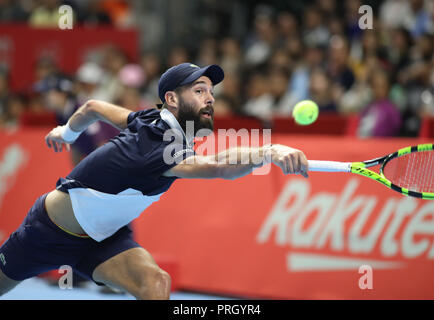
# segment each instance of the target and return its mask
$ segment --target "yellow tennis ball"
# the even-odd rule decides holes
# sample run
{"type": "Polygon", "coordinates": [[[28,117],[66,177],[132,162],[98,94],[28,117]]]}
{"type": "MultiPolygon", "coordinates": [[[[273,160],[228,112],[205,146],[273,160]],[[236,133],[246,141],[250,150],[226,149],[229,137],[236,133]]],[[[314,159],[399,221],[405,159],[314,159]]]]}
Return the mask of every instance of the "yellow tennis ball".
{"type": "Polygon", "coordinates": [[[296,123],[302,125],[309,125],[316,121],[317,117],[318,117],[319,111],[318,105],[314,102],[310,100],[303,100],[305,101],[298,102],[295,106],[292,113],[293,117],[294,118],[296,123]]]}

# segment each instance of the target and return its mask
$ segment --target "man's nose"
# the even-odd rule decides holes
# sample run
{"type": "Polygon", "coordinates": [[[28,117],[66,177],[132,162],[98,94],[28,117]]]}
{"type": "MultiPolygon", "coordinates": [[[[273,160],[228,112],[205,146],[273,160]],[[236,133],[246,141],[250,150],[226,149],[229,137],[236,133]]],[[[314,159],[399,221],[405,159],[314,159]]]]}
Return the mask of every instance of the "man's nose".
{"type": "Polygon", "coordinates": [[[206,98],[206,101],[205,101],[207,105],[213,105],[215,101],[215,99],[213,95],[212,95],[209,91],[208,94],[206,98]]]}

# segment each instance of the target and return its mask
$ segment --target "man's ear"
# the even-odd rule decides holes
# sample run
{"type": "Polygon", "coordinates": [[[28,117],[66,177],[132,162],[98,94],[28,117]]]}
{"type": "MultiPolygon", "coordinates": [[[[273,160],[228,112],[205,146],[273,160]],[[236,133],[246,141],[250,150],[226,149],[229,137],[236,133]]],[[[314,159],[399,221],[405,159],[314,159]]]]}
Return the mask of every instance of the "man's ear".
{"type": "Polygon", "coordinates": [[[178,99],[177,94],[173,91],[167,91],[165,94],[165,100],[167,105],[172,107],[174,108],[178,108],[178,99]]]}

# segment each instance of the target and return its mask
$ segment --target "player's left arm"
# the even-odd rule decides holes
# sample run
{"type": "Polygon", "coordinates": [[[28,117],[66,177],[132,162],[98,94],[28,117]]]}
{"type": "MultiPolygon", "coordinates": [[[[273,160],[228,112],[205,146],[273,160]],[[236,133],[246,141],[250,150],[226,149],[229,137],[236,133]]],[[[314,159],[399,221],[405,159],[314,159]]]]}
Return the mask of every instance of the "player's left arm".
{"type": "Polygon", "coordinates": [[[121,130],[126,128],[128,116],[132,111],[122,107],[106,102],[98,100],[89,100],[84,104],[71,116],[66,125],[57,127],[50,131],[45,138],[46,143],[49,148],[53,148],[56,153],[62,151],[64,145],[69,151],[69,144],[73,143],[83,131],[87,129],[91,124],[97,121],[103,121],[121,130]]]}

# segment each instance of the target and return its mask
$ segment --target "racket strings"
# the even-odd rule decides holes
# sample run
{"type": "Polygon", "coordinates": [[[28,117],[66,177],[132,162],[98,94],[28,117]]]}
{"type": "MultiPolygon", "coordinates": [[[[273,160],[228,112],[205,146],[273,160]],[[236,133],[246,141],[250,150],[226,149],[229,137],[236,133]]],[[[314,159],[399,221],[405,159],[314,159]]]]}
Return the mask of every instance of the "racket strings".
{"type": "Polygon", "coordinates": [[[423,151],[408,154],[400,157],[395,158],[389,161],[383,169],[383,173],[387,179],[391,181],[394,184],[412,191],[421,192],[434,192],[434,151],[423,151]]]}

